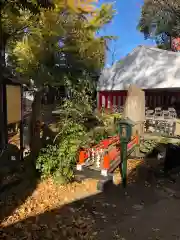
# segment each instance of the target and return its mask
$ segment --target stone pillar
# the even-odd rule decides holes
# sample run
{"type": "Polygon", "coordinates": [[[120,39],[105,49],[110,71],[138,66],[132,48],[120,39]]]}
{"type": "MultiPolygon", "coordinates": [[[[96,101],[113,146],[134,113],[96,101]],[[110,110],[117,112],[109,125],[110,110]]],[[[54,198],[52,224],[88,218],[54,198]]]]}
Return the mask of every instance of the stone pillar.
{"type": "Polygon", "coordinates": [[[128,118],[131,120],[135,123],[135,126],[133,128],[133,135],[138,134],[138,135],[142,135],[144,132],[145,111],[145,93],[135,85],[131,85],[128,90],[128,92],[124,108],[123,118],[128,118]]]}

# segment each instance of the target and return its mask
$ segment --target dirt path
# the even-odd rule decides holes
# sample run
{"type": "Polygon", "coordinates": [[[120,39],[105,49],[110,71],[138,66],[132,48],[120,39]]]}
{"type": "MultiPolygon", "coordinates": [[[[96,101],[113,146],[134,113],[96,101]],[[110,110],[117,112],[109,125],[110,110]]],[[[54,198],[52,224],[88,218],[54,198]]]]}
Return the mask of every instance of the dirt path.
{"type": "Polygon", "coordinates": [[[24,200],[19,200],[18,192],[24,191],[29,187],[25,180],[17,186],[5,192],[0,194],[1,208],[0,215],[2,219],[0,233],[0,239],[10,240],[23,239],[35,240],[44,239],[64,240],[83,239],[109,240],[113,239],[126,240],[130,240],[161,239],[166,240],[180,239],[180,230],[179,226],[180,214],[180,209],[179,205],[180,201],[180,177],[178,177],[175,185],[168,182],[155,179],[150,182],[146,181],[147,173],[145,173],[146,177],[140,179],[136,178],[130,182],[126,194],[120,185],[112,187],[105,193],[96,192],[96,180],[88,180],[82,183],[75,183],[65,187],[54,185],[50,179],[39,183],[34,188],[24,200]],[[15,205],[11,212],[8,212],[9,207],[15,205]]]}
{"type": "MultiPolygon", "coordinates": [[[[180,229],[178,223],[180,219],[179,211],[179,205],[180,201],[176,199],[163,199],[149,207],[145,206],[143,210],[137,212],[134,216],[127,217],[123,223],[118,225],[117,229],[119,229],[121,236],[125,239],[131,240],[136,239],[161,239],[165,240],[174,239],[180,239],[180,229]]],[[[103,239],[111,239],[107,237],[103,239]]]]}

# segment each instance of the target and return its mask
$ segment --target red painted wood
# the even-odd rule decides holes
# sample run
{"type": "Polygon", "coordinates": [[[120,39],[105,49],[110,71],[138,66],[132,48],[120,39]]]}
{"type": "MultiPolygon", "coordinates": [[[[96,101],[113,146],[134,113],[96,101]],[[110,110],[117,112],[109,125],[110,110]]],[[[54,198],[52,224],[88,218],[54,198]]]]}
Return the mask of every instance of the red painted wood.
{"type": "Polygon", "coordinates": [[[146,105],[148,108],[149,104],[149,96],[148,92],[145,93],[146,101],[146,105]]]}
{"type": "MultiPolygon", "coordinates": [[[[172,97],[174,97],[179,100],[180,96],[180,91],[172,91],[164,90],[156,91],[146,90],[145,92],[146,102],[146,106],[150,108],[152,108],[164,106],[168,107],[171,105],[171,101],[172,97]]],[[[125,98],[127,95],[127,91],[100,91],[99,94],[99,102],[98,109],[101,109],[102,107],[103,102],[102,99],[103,95],[105,98],[105,107],[107,110],[108,104],[108,97],[109,95],[109,99],[110,105],[108,106],[112,109],[113,104],[115,104],[118,106],[123,106],[125,102],[125,98]],[[117,98],[116,99],[114,102],[113,97],[117,98]]]]}
{"type": "Polygon", "coordinates": [[[118,108],[118,93],[117,91],[115,95],[116,97],[116,105],[118,108]]]}
{"type": "Polygon", "coordinates": [[[98,110],[101,110],[102,106],[102,100],[103,94],[100,92],[99,91],[99,95],[98,104],[99,102],[98,106],[98,110]]]}
{"type": "Polygon", "coordinates": [[[123,106],[123,100],[124,96],[122,94],[120,97],[120,106],[123,106]]]}
{"type": "MultiPolygon", "coordinates": [[[[106,139],[100,141],[99,144],[98,144],[94,146],[91,147],[94,149],[100,149],[104,148],[102,149],[106,148],[110,147],[108,146],[119,141],[119,136],[118,135],[116,136],[106,139]]],[[[86,149],[86,151],[90,151],[92,149],[86,149]]]]}
{"type": "Polygon", "coordinates": [[[122,107],[125,103],[125,96],[123,94],[122,101],[122,107]]]}
{"type": "Polygon", "coordinates": [[[148,108],[149,104],[149,97],[150,96],[146,95],[146,105],[148,108]]]}
{"type": "Polygon", "coordinates": [[[119,100],[118,100],[120,96],[120,106],[123,106],[124,105],[127,94],[127,91],[100,91],[99,94],[99,105],[98,109],[101,109],[102,105],[102,98],[104,95],[105,99],[105,109],[109,108],[108,107],[108,99],[109,97],[110,106],[111,110],[113,106],[113,99],[114,95],[116,97],[116,101],[115,101],[117,106],[119,106],[119,100]]]}
{"type": "MultiPolygon", "coordinates": [[[[111,161],[113,161],[117,160],[118,157],[118,160],[120,155],[120,151],[115,145],[108,153],[108,157],[111,163],[111,161]]],[[[137,137],[133,138],[128,144],[127,149],[130,149],[131,148],[138,143],[138,141],[137,137]]]]}
{"type": "Polygon", "coordinates": [[[103,167],[102,165],[103,169],[104,169],[108,170],[110,167],[110,161],[109,154],[108,153],[104,155],[103,162],[103,167]]]}
{"type": "Polygon", "coordinates": [[[113,108],[113,92],[109,92],[110,105],[110,109],[112,112],[113,108]]]}
{"type": "Polygon", "coordinates": [[[114,161],[115,160],[119,157],[120,153],[119,149],[115,147],[114,146],[111,150],[110,152],[109,150],[108,156],[110,160],[110,161],[114,161]]]}
{"type": "Polygon", "coordinates": [[[151,100],[152,108],[156,107],[155,106],[155,93],[152,92],[151,95],[151,100]]]}
{"type": "Polygon", "coordinates": [[[154,105],[154,107],[157,107],[157,93],[155,93],[153,97],[154,105]]]}
{"type": "MultiPolygon", "coordinates": [[[[107,171],[110,167],[110,163],[113,161],[119,160],[120,153],[120,149],[116,147],[118,145],[116,144],[116,146],[112,147],[104,157],[103,165],[103,169],[107,169],[107,171]]],[[[106,150],[112,143],[120,143],[119,142],[119,137],[118,135],[111,138],[105,139],[100,142],[101,143],[93,147],[94,149],[99,149],[99,146],[102,150],[103,145],[106,150]],[[98,148],[97,147],[98,145],[98,148]]],[[[83,164],[88,157],[91,149],[86,149],[82,151],[81,150],[79,157],[79,164],[83,164]]],[[[134,145],[138,143],[138,139],[139,138],[135,137],[128,143],[128,149],[133,147],[134,145]]]]}
{"type": "Polygon", "coordinates": [[[108,107],[108,94],[106,93],[104,93],[105,101],[105,109],[109,108],[108,107]]]}

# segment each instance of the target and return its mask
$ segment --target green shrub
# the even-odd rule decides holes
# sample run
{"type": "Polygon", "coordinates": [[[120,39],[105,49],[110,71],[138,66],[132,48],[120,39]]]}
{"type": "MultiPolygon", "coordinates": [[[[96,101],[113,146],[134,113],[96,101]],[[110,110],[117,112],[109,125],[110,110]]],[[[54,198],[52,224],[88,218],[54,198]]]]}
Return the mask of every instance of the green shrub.
{"type": "Polygon", "coordinates": [[[37,160],[36,166],[37,170],[41,173],[42,177],[45,178],[51,176],[53,176],[55,180],[61,184],[66,183],[72,181],[74,177],[74,173],[73,170],[76,163],[78,150],[82,143],[84,139],[85,133],[83,126],[79,124],[71,122],[70,120],[65,123],[63,128],[62,128],[60,134],[59,132],[60,138],[59,136],[60,141],[58,145],[53,146],[49,146],[45,149],[42,149],[39,156],[37,160]]]}
{"type": "Polygon", "coordinates": [[[48,145],[46,148],[42,149],[36,162],[36,168],[42,175],[45,178],[51,175],[58,169],[59,165],[59,160],[60,162],[59,155],[59,150],[58,146],[55,145],[55,146],[48,145]]]}

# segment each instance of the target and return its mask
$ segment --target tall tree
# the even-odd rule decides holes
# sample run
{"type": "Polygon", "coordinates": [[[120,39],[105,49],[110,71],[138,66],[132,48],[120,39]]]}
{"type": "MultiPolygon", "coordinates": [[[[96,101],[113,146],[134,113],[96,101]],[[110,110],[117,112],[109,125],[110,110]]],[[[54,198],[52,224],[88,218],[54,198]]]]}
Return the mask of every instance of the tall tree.
{"type": "MultiPolygon", "coordinates": [[[[106,44],[111,37],[106,36],[102,37],[97,37],[96,32],[103,26],[111,21],[114,13],[112,5],[102,5],[101,9],[96,9],[96,15],[86,18],[83,12],[72,11],[72,8],[68,8],[57,4],[54,8],[45,11],[41,11],[39,17],[35,16],[29,22],[29,26],[23,38],[14,45],[9,48],[9,56],[17,71],[21,73],[25,77],[33,79],[37,90],[33,104],[32,125],[33,127],[39,117],[40,109],[40,100],[42,89],[46,83],[53,85],[63,83],[67,79],[74,85],[80,84],[81,80],[87,77],[90,79],[99,73],[104,64],[106,44]]],[[[39,132],[33,133],[32,131],[32,144],[39,139],[39,132]]]]}
{"type": "Polygon", "coordinates": [[[180,29],[179,25],[180,21],[180,2],[177,0],[146,0],[143,5],[141,13],[141,17],[138,26],[139,30],[144,34],[145,38],[154,37],[158,45],[165,45],[162,47],[168,48],[172,47],[170,45],[169,39],[172,37],[176,37],[180,35],[180,29]]]}
{"type": "Polygon", "coordinates": [[[67,1],[61,0],[1,0],[0,3],[0,74],[2,74],[0,78],[0,82],[1,82],[3,75],[5,64],[5,56],[6,46],[9,41],[13,42],[12,41],[23,34],[29,25],[29,21],[34,15],[38,16],[42,8],[53,8],[62,7],[65,9],[70,9],[70,8],[79,13],[94,13],[95,8],[93,3],[98,1],[94,0],[65,0],[67,1]]]}

